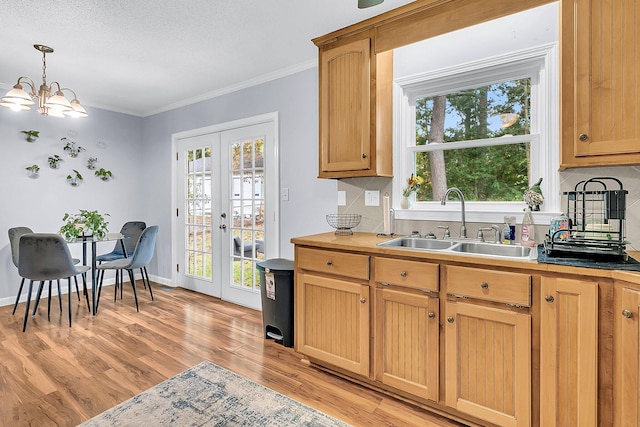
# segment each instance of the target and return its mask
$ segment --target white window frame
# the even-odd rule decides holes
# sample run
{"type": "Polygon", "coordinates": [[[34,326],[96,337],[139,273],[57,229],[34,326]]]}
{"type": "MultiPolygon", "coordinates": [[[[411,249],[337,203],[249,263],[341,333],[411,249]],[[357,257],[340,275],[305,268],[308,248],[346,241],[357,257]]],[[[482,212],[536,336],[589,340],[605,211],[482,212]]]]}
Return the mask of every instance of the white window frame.
{"type": "MultiPolygon", "coordinates": [[[[401,209],[402,189],[415,167],[415,152],[430,151],[436,147],[415,146],[415,100],[419,97],[432,96],[464,88],[474,88],[498,82],[528,77],[532,77],[531,110],[532,126],[531,135],[511,137],[509,142],[531,141],[531,154],[530,181],[536,182],[539,177],[543,178],[543,187],[545,199],[540,212],[534,212],[535,223],[547,223],[560,212],[558,123],[559,108],[558,85],[558,43],[551,43],[451,67],[394,80],[394,135],[395,159],[394,163],[395,177],[393,181],[393,205],[397,219],[448,221],[459,216],[460,209],[455,197],[443,207],[440,202],[414,202],[411,209],[401,209]]],[[[466,219],[470,222],[492,222],[501,224],[505,216],[515,216],[519,222],[523,216],[524,202],[482,202],[466,201],[466,219]]],[[[479,146],[496,145],[496,139],[452,143],[456,147],[463,148],[479,146]]],[[[448,186],[456,186],[449,182],[448,186]]]]}

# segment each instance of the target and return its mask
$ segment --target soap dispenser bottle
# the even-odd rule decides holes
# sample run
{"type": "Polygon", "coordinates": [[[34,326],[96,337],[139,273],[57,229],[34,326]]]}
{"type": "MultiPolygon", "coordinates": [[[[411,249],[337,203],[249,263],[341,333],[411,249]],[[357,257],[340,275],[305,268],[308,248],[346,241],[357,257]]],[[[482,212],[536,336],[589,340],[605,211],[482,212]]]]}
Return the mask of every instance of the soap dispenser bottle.
{"type": "Polygon", "coordinates": [[[527,207],[524,215],[522,223],[521,236],[521,245],[531,247],[536,245],[535,236],[535,227],[530,207],[527,207]]]}

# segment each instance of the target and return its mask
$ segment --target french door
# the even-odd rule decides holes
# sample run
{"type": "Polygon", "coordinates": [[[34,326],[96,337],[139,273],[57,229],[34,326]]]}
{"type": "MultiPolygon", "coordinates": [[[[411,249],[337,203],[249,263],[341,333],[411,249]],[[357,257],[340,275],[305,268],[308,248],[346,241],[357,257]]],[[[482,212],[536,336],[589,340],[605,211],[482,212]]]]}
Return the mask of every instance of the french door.
{"type": "Polygon", "coordinates": [[[256,267],[256,263],[278,253],[277,188],[277,162],[275,146],[275,125],[273,121],[258,124],[238,126],[238,123],[229,124],[227,129],[216,131],[219,127],[197,130],[174,136],[174,143],[177,154],[175,205],[176,209],[175,233],[176,285],[252,308],[260,309],[260,278],[256,267]]]}

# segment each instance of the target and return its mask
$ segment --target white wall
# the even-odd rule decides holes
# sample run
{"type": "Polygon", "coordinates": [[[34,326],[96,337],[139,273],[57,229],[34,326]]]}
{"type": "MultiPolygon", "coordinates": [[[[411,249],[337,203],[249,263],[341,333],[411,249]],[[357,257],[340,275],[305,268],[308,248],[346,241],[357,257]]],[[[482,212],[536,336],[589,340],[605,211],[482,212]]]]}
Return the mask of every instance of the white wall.
{"type": "MultiPolygon", "coordinates": [[[[32,111],[17,113],[0,107],[0,193],[3,197],[0,212],[0,231],[16,226],[27,226],[39,232],[58,232],[64,213],[87,209],[110,214],[110,230],[117,231],[126,220],[143,220],[149,225],[159,225],[160,229],[156,247],[156,254],[149,268],[150,275],[160,282],[170,283],[172,262],[171,257],[171,162],[174,158],[171,152],[171,134],[179,132],[277,111],[279,115],[280,188],[289,188],[290,201],[279,201],[281,222],[280,241],[281,253],[273,255],[288,258],[293,258],[292,237],[331,230],[325,220],[325,214],[336,211],[336,181],[317,179],[318,157],[318,130],[317,67],[299,73],[203,102],[145,118],[136,117],[89,108],[89,118],[76,120],[45,118],[32,111]],[[110,182],[101,182],[86,168],[85,161],[90,156],[99,158],[97,166],[113,171],[114,179],[110,182]],[[63,135],[74,140],[87,149],[76,160],[63,153],[60,139],[63,135]],[[68,185],[64,179],[73,167],[85,175],[85,182],[77,188],[68,185]],[[65,159],[60,170],[50,170],[46,161],[48,156],[57,153],[65,159]],[[35,143],[26,143],[20,130],[38,129],[42,135],[35,143]],[[41,168],[39,179],[28,178],[25,167],[36,162],[41,168]]],[[[7,233],[0,234],[0,305],[12,303],[20,280],[12,263],[7,233]]],[[[71,248],[75,256],[81,256],[80,245],[71,248]]],[[[111,250],[111,244],[105,244],[99,252],[111,250]]]]}
{"type": "MultiPolygon", "coordinates": [[[[102,213],[109,213],[109,230],[118,231],[126,220],[147,220],[140,198],[142,185],[140,181],[143,153],[141,148],[142,132],[141,118],[89,108],[89,117],[82,119],[63,119],[42,117],[34,110],[17,113],[5,108],[0,108],[0,193],[2,200],[0,212],[0,305],[11,303],[19,283],[17,271],[12,262],[7,233],[8,227],[27,226],[38,232],[57,232],[63,223],[62,218],[65,213],[75,213],[80,209],[97,210],[102,213]],[[87,157],[98,157],[97,169],[101,167],[112,171],[113,179],[108,182],[101,181],[86,166],[87,157]],[[62,136],[75,141],[86,150],[75,159],[63,152],[62,136]],[[84,182],[76,188],[66,183],[66,176],[75,168],[84,176],[84,182]],[[47,158],[55,153],[64,159],[57,171],[49,168],[47,158]],[[41,167],[39,179],[28,178],[25,167],[35,163],[41,167]],[[33,143],[26,142],[22,130],[40,130],[40,137],[33,143]]],[[[113,243],[100,244],[99,250],[107,252],[113,248],[113,243]]],[[[81,256],[81,245],[70,245],[75,256],[81,256]]]]}
{"type": "Polygon", "coordinates": [[[325,221],[325,214],[336,211],[336,181],[317,179],[318,163],[318,92],[317,69],[313,68],[299,73],[203,102],[145,118],[143,122],[143,149],[150,165],[143,172],[145,210],[156,224],[160,226],[159,241],[164,243],[158,246],[154,273],[165,278],[171,277],[171,223],[172,219],[171,204],[171,163],[176,157],[171,152],[171,134],[278,111],[280,128],[279,132],[280,188],[289,188],[289,201],[280,201],[280,254],[268,254],[269,258],[281,257],[293,259],[293,246],[289,243],[292,237],[331,230],[325,221]]]}

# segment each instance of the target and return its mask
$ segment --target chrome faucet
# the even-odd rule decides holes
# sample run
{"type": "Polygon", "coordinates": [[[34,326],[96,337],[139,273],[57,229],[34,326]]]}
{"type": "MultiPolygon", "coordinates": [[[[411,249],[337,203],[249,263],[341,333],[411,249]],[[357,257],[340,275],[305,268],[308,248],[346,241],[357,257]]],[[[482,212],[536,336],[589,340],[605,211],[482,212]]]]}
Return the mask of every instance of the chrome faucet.
{"type": "Polygon", "coordinates": [[[442,197],[441,202],[442,205],[446,205],[446,203],[448,196],[451,192],[455,192],[458,196],[461,203],[461,220],[460,237],[467,238],[466,224],[465,215],[465,202],[464,197],[462,193],[459,189],[455,187],[450,187],[445,193],[442,197]]]}

